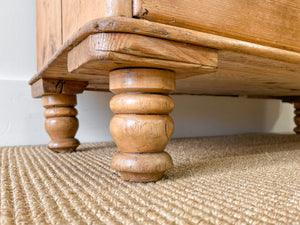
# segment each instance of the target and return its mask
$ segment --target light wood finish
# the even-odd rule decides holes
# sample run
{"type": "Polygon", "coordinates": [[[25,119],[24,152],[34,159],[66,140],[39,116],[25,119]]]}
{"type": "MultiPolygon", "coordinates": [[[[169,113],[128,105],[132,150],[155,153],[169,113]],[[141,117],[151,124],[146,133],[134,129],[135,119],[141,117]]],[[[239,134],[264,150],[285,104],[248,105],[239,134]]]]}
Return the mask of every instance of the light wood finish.
{"type": "Polygon", "coordinates": [[[167,115],[146,115],[126,114],[122,114],[118,115],[118,114],[113,117],[110,123],[110,131],[117,145],[121,151],[126,152],[142,153],[145,152],[160,152],[164,150],[172,135],[174,131],[174,123],[171,117],[167,115]]]}
{"type": "Polygon", "coordinates": [[[48,145],[48,148],[56,152],[70,152],[75,150],[78,146],[80,144],[78,140],[74,138],[78,128],[78,121],[76,117],[78,111],[73,107],[77,104],[76,99],[76,94],[82,93],[87,85],[87,82],[83,81],[75,81],[52,79],[40,79],[31,85],[32,96],[36,98],[42,97],[42,101],[43,105],[46,109],[44,115],[46,119],[45,123],[45,127],[47,132],[51,138],[51,140],[48,145]]]}
{"type": "Polygon", "coordinates": [[[82,93],[86,87],[88,83],[84,81],[70,81],[66,80],[50,79],[40,79],[33,84],[31,85],[31,89],[32,97],[37,98],[44,96],[42,95],[59,94],[75,94],[82,93]]]}
{"type": "Polygon", "coordinates": [[[110,102],[110,106],[111,110],[115,113],[142,114],[169,114],[173,110],[175,105],[173,99],[168,96],[163,95],[151,94],[134,94],[122,94],[116,95],[112,98],[110,102]]]}
{"type": "Polygon", "coordinates": [[[46,65],[31,79],[30,83],[33,83],[42,77],[57,78],[58,73],[60,79],[71,79],[84,81],[88,81],[87,90],[108,90],[108,71],[102,75],[69,73],[67,70],[67,52],[91,34],[99,32],[113,32],[117,31],[129,33],[133,33],[197,45],[219,49],[218,64],[218,72],[206,75],[196,76],[192,78],[178,80],[176,93],[223,95],[236,95],[265,96],[270,97],[279,96],[295,96],[300,94],[299,89],[294,87],[300,81],[299,74],[300,55],[299,53],[242,41],[215,35],[157,23],[140,20],[125,18],[109,18],[95,21],[81,29],[69,40],[64,45],[46,65]],[[274,72],[276,74],[275,78],[277,85],[272,85],[274,72]],[[259,79],[262,74],[263,79],[259,79]],[[223,65],[227,68],[222,69],[223,65]]]}
{"type": "Polygon", "coordinates": [[[134,154],[122,152],[117,152],[114,156],[111,163],[111,168],[116,168],[120,171],[121,179],[128,181],[141,182],[145,182],[156,181],[161,179],[165,171],[170,169],[174,166],[171,158],[169,154],[165,152],[146,154],[134,154]],[[130,172],[128,172],[128,165],[130,165],[130,172]],[[147,171],[144,173],[141,171],[147,171]]]}
{"type": "MultiPolygon", "coordinates": [[[[204,74],[202,76],[200,67],[196,73],[192,72],[195,68],[196,62],[200,66],[209,64],[217,68],[215,57],[212,52],[206,51],[201,48],[197,49],[194,45],[184,45],[183,47],[178,43],[167,42],[154,38],[149,38],[141,36],[124,34],[111,34],[107,33],[103,34],[92,35],[69,52],[68,61],[69,69],[78,74],[102,74],[105,69],[113,69],[116,67],[130,67],[133,65],[137,67],[156,67],[175,70],[176,74],[176,78],[179,79],[176,92],[178,93],[201,94],[238,95],[286,96],[300,93],[300,89],[295,80],[299,80],[300,64],[293,64],[227,51],[219,51],[218,70],[212,73],[202,67],[204,74]],[[164,59],[172,59],[177,62],[175,67],[168,67],[168,62],[164,60],[156,64],[148,65],[145,58],[131,60],[119,57],[110,57],[117,52],[143,55],[164,59]],[[179,60],[191,63],[190,68],[184,67],[180,68],[179,60]],[[189,79],[181,79],[189,76],[193,76],[189,79]],[[207,61],[205,59],[206,55],[207,61]]],[[[149,84],[145,83],[146,87],[149,84]]]]}
{"type": "Polygon", "coordinates": [[[294,103],[295,110],[294,112],[295,114],[294,121],[296,125],[295,129],[294,127],[294,132],[296,132],[296,134],[300,134],[300,102],[295,102],[297,103],[294,103]]]}
{"type": "MultiPolygon", "coordinates": [[[[175,91],[175,78],[178,85],[176,93],[222,95],[239,95],[265,97],[289,98],[300,95],[300,27],[298,1],[277,0],[272,3],[266,0],[217,1],[213,2],[206,0],[197,1],[187,0],[178,1],[164,0],[119,0],[68,0],[54,1],[38,0],[37,6],[41,24],[38,23],[39,40],[38,47],[38,58],[40,71],[30,81],[33,97],[42,97],[45,108],[46,129],[52,140],[47,147],[58,152],[72,152],[80,143],[74,137],[78,128],[76,105],[76,94],[85,90],[107,90],[110,82],[110,90],[117,95],[111,100],[110,107],[115,114],[110,123],[111,133],[120,151],[113,156],[111,167],[119,172],[122,179],[137,182],[146,182],[160,180],[165,171],[173,166],[172,159],[164,150],[174,131],[174,122],[168,114],[174,109],[174,101],[167,95],[175,91]],[[149,19],[160,23],[132,18],[132,16],[149,19]],[[167,23],[175,26],[166,25],[161,23],[167,23]],[[45,12],[48,6],[50,11],[45,12]]],[[[295,132],[299,134],[299,106],[296,102],[295,132]]]]}
{"type": "Polygon", "coordinates": [[[65,42],[84,25],[95,19],[111,17],[132,17],[132,0],[58,0],[36,0],[37,30],[37,59],[38,71],[45,65],[61,46],[65,42]]]}
{"type": "Polygon", "coordinates": [[[47,77],[52,75],[53,70],[60,71],[60,74],[72,77],[72,74],[66,74],[66,58],[67,52],[91,34],[116,32],[137,34],[185,43],[223,50],[233,51],[256,56],[273,59],[285,62],[296,63],[300,63],[300,53],[266,46],[238,40],[221,36],[182,28],[141,20],[120,17],[118,18],[105,18],[93,21],[92,21],[80,29],[69,39],[64,44],[41,70],[31,79],[30,83],[32,83],[43,76],[47,77]]]}
{"type": "Polygon", "coordinates": [[[133,64],[136,67],[148,67],[169,69],[175,71],[178,78],[180,78],[208,73],[216,71],[217,63],[217,54],[216,50],[182,43],[175,42],[133,34],[111,33],[99,33],[88,37],[77,46],[72,49],[68,54],[68,71],[73,73],[82,74],[88,74],[101,75],[106,74],[110,71],[119,68],[132,67],[133,64]]]}
{"type": "Polygon", "coordinates": [[[169,93],[175,89],[175,81],[174,72],[166,70],[160,70],[158,69],[154,70],[150,73],[148,69],[138,69],[134,70],[139,72],[137,73],[132,73],[132,70],[118,70],[110,72],[110,91],[117,94],[127,92],[138,92],[159,93],[169,93]],[[119,82],[120,80],[124,80],[124,82],[119,82]]]}
{"type": "Polygon", "coordinates": [[[114,155],[112,160],[111,167],[116,170],[119,171],[122,179],[138,182],[146,182],[159,180],[163,175],[164,171],[171,168],[173,164],[169,155],[163,151],[174,132],[174,123],[172,119],[168,114],[174,107],[174,103],[172,99],[162,94],[167,94],[175,89],[175,74],[167,70],[144,68],[134,68],[130,69],[121,69],[110,72],[110,90],[118,95],[113,98],[110,105],[113,112],[118,114],[112,118],[110,125],[110,131],[117,145],[121,152],[114,155]]]}
{"type": "Polygon", "coordinates": [[[36,0],[36,10],[37,14],[36,15],[37,37],[37,65],[39,71],[45,63],[48,63],[49,59],[55,54],[62,45],[61,22],[61,0],[36,0]]]}
{"type": "MultiPolygon", "coordinates": [[[[271,97],[294,96],[300,94],[300,89],[298,84],[300,83],[300,64],[295,64],[274,60],[228,51],[220,50],[218,56],[218,68],[216,72],[189,77],[177,80],[177,87],[174,93],[179,94],[233,95],[240,96],[266,96],[271,97]]],[[[99,83],[89,83],[88,89],[96,89],[108,90],[108,79],[100,78],[99,83]]],[[[95,66],[97,61],[94,61],[95,66]]]]}
{"type": "Polygon", "coordinates": [[[132,17],[132,0],[62,0],[62,4],[63,38],[64,42],[71,38],[72,35],[77,32],[79,28],[80,28],[90,21],[101,18],[110,17],[132,17]]]}
{"type": "Polygon", "coordinates": [[[281,61],[268,59],[229,51],[219,51],[218,59],[218,69],[216,72],[205,75],[190,77],[191,78],[177,80],[176,85],[176,93],[216,95],[257,96],[273,97],[292,96],[300,95],[300,63],[296,64],[286,63],[281,61]]]}
{"type": "Polygon", "coordinates": [[[46,95],[42,97],[43,105],[46,109],[44,114],[46,119],[45,123],[45,127],[47,132],[51,138],[51,140],[48,144],[48,148],[56,152],[71,152],[75,150],[80,144],[78,140],[74,138],[79,126],[78,120],[76,117],[77,111],[74,107],[77,103],[76,99],[76,95],[71,95],[55,94],[53,95],[46,95]]]}
{"type": "Polygon", "coordinates": [[[278,0],[274,1],[264,0],[213,0],[215,1],[207,0],[196,1],[194,0],[180,0],[176,1],[172,0],[133,0],[133,15],[136,17],[156,22],[173,25],[174,26],[187,28],[234,38],[237,39],[290,50],[300,52],[300,0],[278,0]]]}

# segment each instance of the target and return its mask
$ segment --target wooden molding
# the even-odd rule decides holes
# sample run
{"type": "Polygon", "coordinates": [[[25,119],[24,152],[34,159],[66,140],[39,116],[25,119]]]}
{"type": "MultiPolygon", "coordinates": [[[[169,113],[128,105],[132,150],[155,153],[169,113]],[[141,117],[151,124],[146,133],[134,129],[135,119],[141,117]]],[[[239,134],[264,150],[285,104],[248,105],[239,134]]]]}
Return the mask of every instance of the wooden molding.
{"type": "Polygon", "coordinates": [[[205,48],[199,46],[165,40],[133,34],[115,33],[100,33],[91,35],[71,50],[68,54],[68,72],[75,74],[80,74],[107,75],[111,71],[120,68],[138,67],[159,68],[173,70],[176,74],[176,78],[185,78],[191,76],[204,74],[216,71],[217,65],[217,52],[215,49],[205,48]]]}

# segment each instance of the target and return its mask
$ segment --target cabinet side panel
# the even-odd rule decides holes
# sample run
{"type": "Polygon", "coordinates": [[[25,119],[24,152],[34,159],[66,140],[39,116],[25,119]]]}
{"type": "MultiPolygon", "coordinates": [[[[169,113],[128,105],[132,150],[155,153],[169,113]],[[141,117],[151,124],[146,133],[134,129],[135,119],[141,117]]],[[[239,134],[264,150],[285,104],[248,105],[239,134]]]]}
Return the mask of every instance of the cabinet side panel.
{"type": "Polygon", "coordinates": [[[64,42],[70,38],[78,29],[87,23],[92,20],[101,18],[106,17],[118,16],[125,17],[132,17],[132,0],[62,0],[62,7],[63,29],[63,40],[64,42]]]}
{"type": "Polygon", "coordinates": [[[246,41],[275,47],[300,52],[300,0],[231,0],[146,0],[133,0],[133,16],[139,18],[180,27],[211,33],[246,41]]]}
{"type": "Polygon", "coordinates": [[[37,16],[36,20],[37,30],[37,59],[38,71],[44,65],[59,48],[62,44],[61,23],[61,0],[36,0],[36,4],[37,16]]]}

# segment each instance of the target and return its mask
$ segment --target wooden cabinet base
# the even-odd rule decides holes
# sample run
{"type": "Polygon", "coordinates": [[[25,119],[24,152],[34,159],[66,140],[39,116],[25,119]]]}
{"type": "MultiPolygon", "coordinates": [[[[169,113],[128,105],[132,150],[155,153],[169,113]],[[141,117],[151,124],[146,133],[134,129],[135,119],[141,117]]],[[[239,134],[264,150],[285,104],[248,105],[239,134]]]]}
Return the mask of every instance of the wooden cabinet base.
{"type": "Polygon", "coordinates": [[[174,131],[174,122],[168,114],[174,109],[174,101],[167,95],[171,92],[181,94],[231,96],[241,96],[284,99],[290,102],[295,102],[295,132],[300,135],[300,41],[299,0],[293,1],[261,1],[183,0],[179,1],[163,0],[50,0],[37,0],[37,54],[39,72],[30,80],[33,98],[43,97],[43,103],[46,108],[46,129],[51,138],[48,148],[58,152],[71,152],[80,144],[74,137],[78,128],[77,111],[73,108],[76,104],[76,95],[86,90],[108,91],[108,87],[115,94],[110,103],[111,110],[116,114],[111,121],[110,131],[120,151],[113,157],[111,167],[118,171],[122,179],[140,182],[154,181],[160,179],[165,171],[172,167],[172,159],[164,150],[174,131]],[[175,76],[177,86],[175,91],[175,76]]]}
{"type": "Polygon", "coordinates": [[[79,123],[76,117],[77,111],[74,107],[77,103],[76,99],[76,95],[52,94],[54,95],[46,95],[42,97],[43,105],[46,109],[44,114],[46,119],[45,124],[45,128],[51,139],[47,147],[52,150],[56,152],[71,152],[75,150],[79,146],[80,142],[76,139],[74,137],[78,129],[79,123]]]}
{"type": "Polygon", "coordinates": [[[110,103],[111,110],[116,114],[112,119],[110,125],[110,131],[120,151],[113,156],[111,167],[119,172],[123,180],[138,182],[145,182],[156,181],[162,178],[165,171],[173,167],[173,163],[171,157],[164,150],[174,132],[174,123],[172,119],[168,114],[174,109],[174,101],[166,95],[175,89],[175,74],[169,70],[138,68],[122,69],[110,72],[110,90],[116,94],[112,99],[110,103]]]}
{"type": "Polygon", "coordinates": [[[294,103],[295,110],[294,112],[295,114],[294,121],[296,125],[295,129],[294,127],[294,131],[296,134],[300,134],[300,102],[295,102],[297,103],[294,103]]]}

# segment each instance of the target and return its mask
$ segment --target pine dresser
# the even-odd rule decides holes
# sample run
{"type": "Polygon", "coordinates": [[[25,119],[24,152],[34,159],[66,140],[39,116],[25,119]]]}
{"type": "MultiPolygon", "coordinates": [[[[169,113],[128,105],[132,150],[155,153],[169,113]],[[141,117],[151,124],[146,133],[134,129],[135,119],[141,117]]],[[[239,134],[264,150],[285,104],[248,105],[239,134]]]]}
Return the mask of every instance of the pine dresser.
{"type": "Polygon", "coordinates": [[[110,107],[115,114],[110,123],[110,131],[120,151],[112,157],[111,167],[119,172],[122,179],[131,181],[144,182],[159,180],[167,170],[173,166],[172,159],[164,150],[174,131],[174,122],[168,114],[174,109],[174,102],[169,94],[183,94],[245,96],[252,98],[275,98],[295,104],[295,132],[300,134],[300,0],[172,0],[37,0],[37,47],[38,73],[33,76],[30,82],[33,98],[42,98],[46,118],[45,127],[51,139],[47,148],[57,152],[72,152],[78,147],[79,141],[74,138],[78,127],[76,104],[76,95],[86,91],[110,91],[116,94],[111,100],[110,107]]]}

